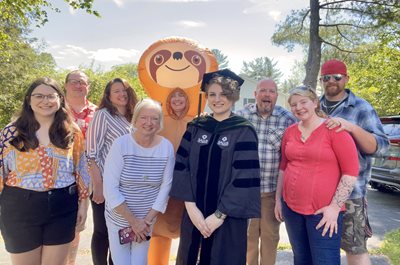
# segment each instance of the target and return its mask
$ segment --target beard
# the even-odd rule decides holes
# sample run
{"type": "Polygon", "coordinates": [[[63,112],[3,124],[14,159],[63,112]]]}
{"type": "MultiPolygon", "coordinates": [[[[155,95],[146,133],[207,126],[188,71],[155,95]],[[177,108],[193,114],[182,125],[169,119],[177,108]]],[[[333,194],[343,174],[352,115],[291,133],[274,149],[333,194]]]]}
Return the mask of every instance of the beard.
{"type": "Polygon", "coordinates": [[[324,89],[325,93],[325,95],[331,98],[333,98],[341,94],[344,90],[344,86],[338,85],[340,84],[337,84],[333,85],[326,85],[324,89]]]}

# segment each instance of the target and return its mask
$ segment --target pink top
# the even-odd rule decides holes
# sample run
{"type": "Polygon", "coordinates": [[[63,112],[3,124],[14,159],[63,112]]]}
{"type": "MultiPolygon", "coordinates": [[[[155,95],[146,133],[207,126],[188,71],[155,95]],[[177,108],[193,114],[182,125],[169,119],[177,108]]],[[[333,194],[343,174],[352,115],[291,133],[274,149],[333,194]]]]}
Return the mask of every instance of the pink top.
{"type": "MultiPolygon", "coordinates": [[[[317,127],[305,142],[301,142],[301,133],[297,124],[290,126],[285,132],[282,141],[282,157],[280,165],[280,169],[284,171],[283,193],[283,197],[288,206],[295,212],[306,215],[313,214],[317,210],[330,204],[342,175],[358,176],[359,166],[357,151],[354,141],[348,132],[343,131],[338,133],[333,130],[327,129],[324,123],[317,127]]],[[[341,210],[346,210],[343,206],[341,210]]]]}

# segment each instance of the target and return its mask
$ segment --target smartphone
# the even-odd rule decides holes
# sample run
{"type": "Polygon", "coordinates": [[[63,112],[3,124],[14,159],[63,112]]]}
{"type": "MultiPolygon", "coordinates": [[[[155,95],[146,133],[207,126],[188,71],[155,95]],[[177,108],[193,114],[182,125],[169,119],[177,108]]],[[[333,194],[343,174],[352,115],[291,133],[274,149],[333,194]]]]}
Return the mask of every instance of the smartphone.
{"type": "MultiPolygon", "coordinates": [[[[127,227],[122,229],[121,229],[118,231],[119,235],[119,240],[121,245],[128,243],[129,243],[135,240],[135,234],[131,227],[127,227]]],[[[146,236],[146,239],[147,241],[150,240],[151,236],[146,236]]]]}

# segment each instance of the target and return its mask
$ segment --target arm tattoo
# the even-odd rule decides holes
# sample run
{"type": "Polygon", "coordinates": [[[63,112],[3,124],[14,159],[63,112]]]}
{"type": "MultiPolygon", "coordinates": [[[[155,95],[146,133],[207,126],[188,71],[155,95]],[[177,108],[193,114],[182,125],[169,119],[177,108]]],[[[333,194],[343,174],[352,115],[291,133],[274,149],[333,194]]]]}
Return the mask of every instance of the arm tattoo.
{"type": "Polygon", "coordinates": [[[334,203],[340,208],[342,207],[344,203],[349,197],[354,187],[356,180],[356,178],[351,176],[345,175],[344,174],[341,178],[336,190],[336,191],[332,200],[332,203],[334,203]]]}

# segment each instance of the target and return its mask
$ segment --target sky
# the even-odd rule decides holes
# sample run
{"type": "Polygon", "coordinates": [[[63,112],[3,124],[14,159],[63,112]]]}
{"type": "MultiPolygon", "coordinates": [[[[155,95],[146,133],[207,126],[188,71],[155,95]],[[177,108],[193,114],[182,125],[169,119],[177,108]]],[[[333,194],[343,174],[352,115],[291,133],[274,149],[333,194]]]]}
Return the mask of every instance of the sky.
{"type": "Polygon", "coordinates": [[[300,47],[289,53],[284,48],[272,45],[271,39],[277,23],[285,19],[292,9],[304,8],[308,6],[309,0],[155,0],[95,0],[93,8],[101,14],[101,19],[80,10],[74,11],[61,1],[56,1],[55,6],[61,9],[61,13],[49,12],[49,22],[40,28],[34,28],[30,35],[45,43],[44,51],[52,54],[59,68],[75,69],[81,66],[89,66],[93,63],[95,68],[107,71],[114,65],[129,63],[137,63],[140,57],[149,46],[160,39],[173,36],[186,37],[197,41],[200,45],[210,49],[218,49],[228,57],[229,67],[239,74],[244,61],[250,61],[258,57],[266,56],[278,62],[277,66],[284,74],[284,78],[288,77],[295,60],[301,60],[304,56],[300,47]]]}

